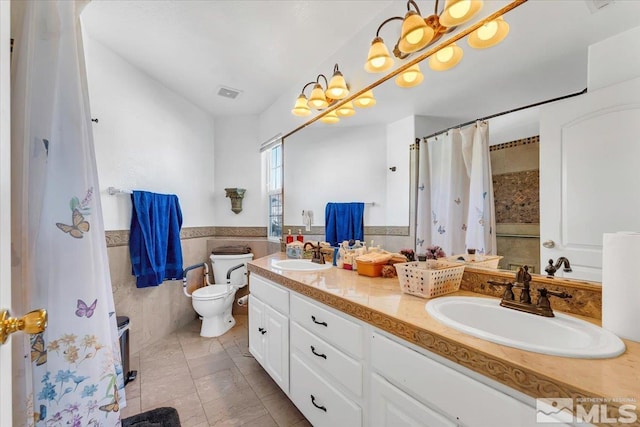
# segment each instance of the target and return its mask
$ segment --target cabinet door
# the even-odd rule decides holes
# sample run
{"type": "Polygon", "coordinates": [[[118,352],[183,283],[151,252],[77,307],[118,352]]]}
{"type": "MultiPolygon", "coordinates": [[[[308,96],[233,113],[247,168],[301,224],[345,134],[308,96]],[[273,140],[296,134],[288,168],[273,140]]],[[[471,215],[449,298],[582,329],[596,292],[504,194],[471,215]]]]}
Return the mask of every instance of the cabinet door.
{"type": "Polygon", "coordinates": [[[416,426],[433,427],[456,427],[456,423],[448,419],[424,405],[392,385],[380,376],[374,373],[372,376],[371,389],[371,427],[412,427],[416,426]]]}
{"type": "Polygon", "coordinates": [[[265,362],[263,365],[267,371],[278,385],[288,394],[289,388],[289,325],[287,317],[279,313],[270,307],[271,306],[264,306],[265,331],[265,362]]]}
{"type": "Polygon", "coordinates": [[[264,329],[264,313],[265,307],[264,303],[251,295],[249,295],[249,311],[248,315],[249,331],[249,350],[256,360],[264,367],[265,363],[265,334],[263,333],[264,329]]]}
{"type": "Polygon", "coordinates": [[[637,142],[640,131],[640,77],[633,80],[600,89],[575,98],[552,104],[541,109],[540,120],[540,216],[541,266],[546,266],[549,259],[555,260],[560,256],[566,256],[570,261],[573,272],[564,272],[561,267],[556,276],[601,281],[603,233],[640,229],[640,193],[638,189],[640,185],[640,146],[637,142]]]}

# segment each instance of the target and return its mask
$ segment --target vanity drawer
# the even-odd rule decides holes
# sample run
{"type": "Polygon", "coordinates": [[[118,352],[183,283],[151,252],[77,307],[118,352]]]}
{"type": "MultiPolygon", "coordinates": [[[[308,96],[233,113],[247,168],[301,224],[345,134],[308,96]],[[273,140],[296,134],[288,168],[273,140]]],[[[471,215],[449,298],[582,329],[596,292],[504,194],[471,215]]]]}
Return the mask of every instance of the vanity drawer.
{"type": "Polygon", "coordinates": [[[321,308],[319,304],[312,303],[296,296],[292,294],[291,299],[291,319],[295,321],[313,334],[317,335],[322,338],[357,358],[361,358],[363,350],[362,339],[363,331],[361,326],[339,315],[335,314],[324,308],[321,308]]]}
{"type": "Polygon", "coordinates": [[[268,304],[283,314],[289,314],[289,291],[274,284],[270,281],[253,273],[249,277],[249,283],[250,293],[264,302],[268,304]]]}
{"type": "Polygon", "coordinates": [[[362,396],[362,364],[337,349],[323,340],[312,334],[295,322],[291,322],[290,337],[292,351],[296,352],[311,363],[315,367],[324,372],[323,376],[327,375],[358,396],[362,396]]]}
{"type": "Polygon", "coordinates": [[[290,397],[298,408],[314,427],[321,427],[326,426],[330,427],[343,426],[356,427],[362,425],[362,415],[360,407],[337,390],[294,353],[291,357],[291,370],[290,397]]]}
{"type": "Polygon", "coordinates": [[[485,384],[381,335],[375,332],[371,336],[372,369],[383,377],[416,399],[454,419],[458,419],[464,426],[512,426],[531,427],[536,426],[536,413],[534,408],[485,384]]]}

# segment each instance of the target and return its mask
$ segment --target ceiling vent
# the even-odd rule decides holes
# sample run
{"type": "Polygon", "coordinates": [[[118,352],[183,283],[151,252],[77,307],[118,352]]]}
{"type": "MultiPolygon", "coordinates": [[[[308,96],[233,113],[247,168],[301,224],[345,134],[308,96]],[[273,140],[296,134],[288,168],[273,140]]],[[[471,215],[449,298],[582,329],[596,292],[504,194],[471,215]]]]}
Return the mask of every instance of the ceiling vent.
{"type": "Polygon", "coordinates": [[[222,97],[233,99],[236,99],[242,92],[242,91],[235,89],[227,87],[221,86],[219,86],[217,94],[222,97]]]}
{"type": "Polygon", "coordinates": [[[597,12],[602,9],[611,4],[615,1],[613,0],[584,0],[587,5],[587,6],[592,14],[597,12]]]}

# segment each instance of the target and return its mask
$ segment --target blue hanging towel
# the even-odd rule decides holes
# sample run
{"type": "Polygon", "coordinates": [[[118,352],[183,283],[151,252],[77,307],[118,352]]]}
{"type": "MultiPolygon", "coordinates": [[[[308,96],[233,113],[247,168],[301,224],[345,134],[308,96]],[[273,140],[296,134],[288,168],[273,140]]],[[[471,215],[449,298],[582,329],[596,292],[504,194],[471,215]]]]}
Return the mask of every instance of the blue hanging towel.
{"type": "Polygon", "coordinates": [[[364,206],[364,202],[338,203],[330,203],[326,204],[325,215],[325,240],[333,246],[336,246],[345,240],[364,240],[364,227],[363,222],[364,206]]]}
{"type": "Polygon", "coordinates": [[[182,215],[177,195],[167,195],[141,191],[133,191],[132,198],[132,214],[129,246],[132,265],[132,274],[137,277],[136,283],[138,288],[157,286],[167,279],[181,279],[183,274],[182,267],[183,263],[180,236],[180,231],[182,223],[182,215]]]}

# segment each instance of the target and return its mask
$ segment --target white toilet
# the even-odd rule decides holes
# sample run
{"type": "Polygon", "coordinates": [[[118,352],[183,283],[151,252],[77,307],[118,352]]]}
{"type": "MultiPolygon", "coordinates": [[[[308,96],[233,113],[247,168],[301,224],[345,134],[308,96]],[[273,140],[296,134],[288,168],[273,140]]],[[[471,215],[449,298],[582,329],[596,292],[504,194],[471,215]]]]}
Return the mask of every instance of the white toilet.
{"type": "Polygon", "coordinates": [[[232,307],[237,289],[247,286],[247,272],[246,263],[254,257],[252,253],[245,254],[225,255],[212,254],[210,257],[213,268],[214,278],[217,283],[199,288],[191,294],[193,308],[202,318],[202,323],[200,335],[204,337],[216,337],[222,335],[235,325],[235,320],[232,316],[232,307]],[[226,283],[229,269],[233,269],[230,274],[230,283],[226,283]],[[234,269],[237,265],[242,267],[234,269]]]}

